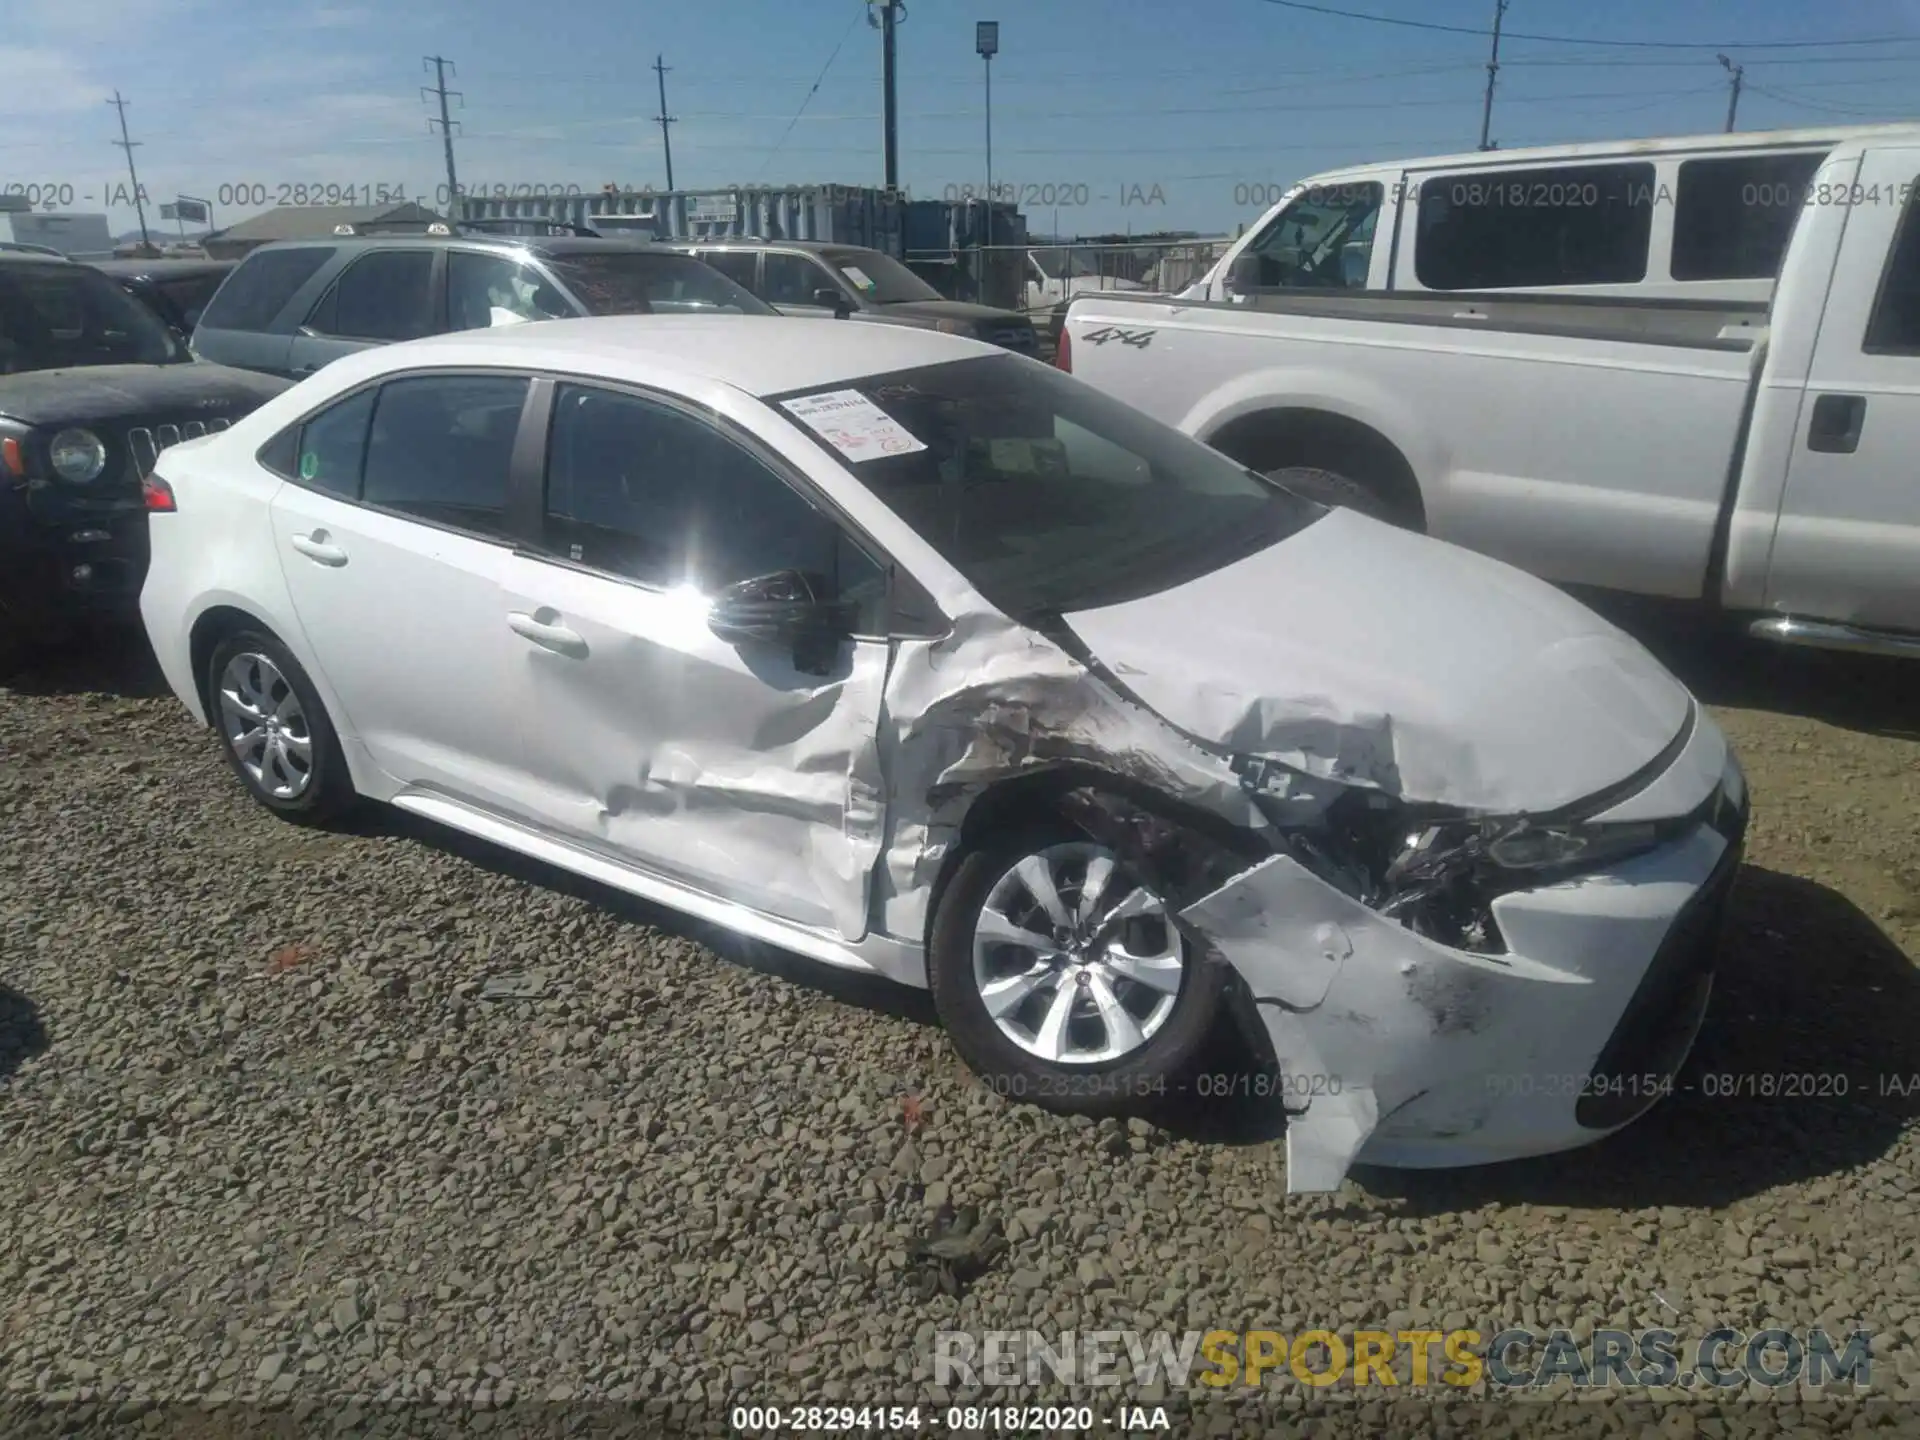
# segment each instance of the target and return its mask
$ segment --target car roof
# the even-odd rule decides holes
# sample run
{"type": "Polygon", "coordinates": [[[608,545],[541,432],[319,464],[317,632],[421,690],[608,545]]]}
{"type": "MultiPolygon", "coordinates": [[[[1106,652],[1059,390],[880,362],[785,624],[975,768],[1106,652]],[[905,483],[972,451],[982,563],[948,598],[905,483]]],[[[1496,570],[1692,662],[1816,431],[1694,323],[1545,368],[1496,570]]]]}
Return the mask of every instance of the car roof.
{"type": "Polygon", "coordinates": [[[305,248],[326,247],[347,250],[379,248],[384,249],[467,249],[500,252],[528,252],[549,256],[601,253],[677,253],[676,248],[645,240],[610,237],[548,236],[425,235],[399,234],[391,235],[329,236],[273,241],[248,253],[305,248]]]}
{"type": "Polygon", "coordinates": [[[577,374],[618,382],[654,385],[669,377],[720,383],[759,397],[843,383],[869,376],[980,356],[1005,356],[1007,351],[977,340],[907,326],[842,324],[824,319],[729,315],[653,315],[574,318],[460,332],[370,349],[331,362],[326,371],[354,384],[398,370],[506,366],[577,374]]]}
{"type": "Polygon", "coordinates": [[[716,237],[705,239],[678,238],[658,243],[664,247],[683,251],[696,249],[773,250],[788,250],[819,254],[847,252],[883,253],[875,247],[849,243],[799,240],[788,240],[765,237],[716,237]]]}
{"type": "Polygon", "coordinates": [[[116,278],[136,278],[150,276],[156,278],[224,272],[233,268],[238,261],[188,258],[171,258],[156,260],[123,259],[88,262],[91,267],[116,278]]]}

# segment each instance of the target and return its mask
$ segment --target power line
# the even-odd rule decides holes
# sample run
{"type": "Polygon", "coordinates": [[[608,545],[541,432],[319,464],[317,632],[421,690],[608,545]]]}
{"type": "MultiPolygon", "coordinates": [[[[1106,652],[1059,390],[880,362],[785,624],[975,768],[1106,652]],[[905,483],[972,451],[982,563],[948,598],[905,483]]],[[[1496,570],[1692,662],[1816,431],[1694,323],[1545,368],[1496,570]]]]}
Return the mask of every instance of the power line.
{"type": "Polygon", "coordinates": [[[129,135],[125,114],[126,103],[116,89],[113,99],[107,102],[115,107],[118,114],[122,140],[114,143],[126,152],[130,180],[139,223],[143,250],[151,250],[151,245],[132,151],[139,142],[132,142],[129,135]]]}
{"type": "MultiPolygon", "coordinates": [[[[1596,39],[1587,37],[1557,36],[1509,32],[1509,38],[1544,43],[1629,48],[1719,50],[1738,48],[1746,50],[1769,50],[1874,45],[1909,41],[1916,37],[1886,36],[1819,41],[1735,42],[1675,42],[1596,39]]],[[[1261,0],[1265,4],[1334,17],[1426,31],[1489,38],[1493,32],[1489,30],[1358,12],[1312,3],[1307,0],[1261,0]]]]}
{"type": "MultiPolygon", "coordinates": [[[[462,219],[452,139],[454,122],[449,119],[448,101],[451,96],[463,99],[458,92],[449,92],[445,86],[446,70],[451,63],[443,57],[430,56],[423,63],[434,68],[437,84],[433,87],[422,87],[422,95],[437,95],[439,106],[438,126],[443,139],[447,186],[447,205],[452,218],[462,219]]],[[[431,133],[437,124],[432,117],[428,117],[428,128],[431,133]]]]}
{"type": "Polygon", "coordinates": [[[756,177],[765,171],[767,165],[779,154],[793,130],[820,88],[848,40],[857,28],[867,12],[863,0],[862,8],[856,12],[846,31],[842,35],[779,139],[763,160],[756,177]]]}

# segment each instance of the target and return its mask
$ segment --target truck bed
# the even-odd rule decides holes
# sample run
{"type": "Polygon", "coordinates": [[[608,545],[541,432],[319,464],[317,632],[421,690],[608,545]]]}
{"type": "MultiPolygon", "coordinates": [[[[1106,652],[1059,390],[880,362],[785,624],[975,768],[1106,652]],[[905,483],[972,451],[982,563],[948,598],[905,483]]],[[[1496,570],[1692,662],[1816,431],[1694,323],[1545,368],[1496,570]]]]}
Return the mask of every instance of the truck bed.
{"type": "Polygon", "coordinates": [[[1325,292],[1277,289],[1253,292],[1244,302],[1183,301],[1171,296],[1130,293],[1103,294],[1085,299],[1199,311],[1212,310],[1429,326],[1586,339],[1620,339],[1646,343],[1743,351],[1750,349],[1767,330],[1767,302],[1659,299],[1625,300],[1613,296],[1517,295],[1510,293],[1329,290],[1325,292]]]}

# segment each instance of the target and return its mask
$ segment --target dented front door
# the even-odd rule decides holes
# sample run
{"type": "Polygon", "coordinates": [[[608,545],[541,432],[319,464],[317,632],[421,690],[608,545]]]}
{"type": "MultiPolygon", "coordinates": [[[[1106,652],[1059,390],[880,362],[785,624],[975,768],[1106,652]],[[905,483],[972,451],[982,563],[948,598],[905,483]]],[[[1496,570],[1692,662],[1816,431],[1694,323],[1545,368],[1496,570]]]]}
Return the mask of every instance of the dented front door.
{"type": "Polygon", "coordinates": [[[706,893],[853,941],[866,934],[869,879],[879,852],[882,812],[877,743],[889,648],[883,633],[804,656],[770,641],[721,639],[708,625],[706,597],[737,581],[790,569],[828,577],[854,611],[884,615],[886,573],[804,494],[773,455],[711,415],[664,397],[563,383],[554,398],[538,540],[509,561],[501,620],[516,641],[515,699],[542,824],[557,834],[706,893]]]}
{"type": "Polygon", "coordinates": [[[773,647],[730,645],[709,631],[698,596],[635,586],[523,555],[511,561],[506,610],[523,642],[518,670],[526,751],[544,827],[703,891],[797,923],[830,929],[851,942],[865,934],[869,877],[879,844],[879,790],[875,744],[889,647],[883,642],[847,642],[826,675],[805,674],[773,647]]]}

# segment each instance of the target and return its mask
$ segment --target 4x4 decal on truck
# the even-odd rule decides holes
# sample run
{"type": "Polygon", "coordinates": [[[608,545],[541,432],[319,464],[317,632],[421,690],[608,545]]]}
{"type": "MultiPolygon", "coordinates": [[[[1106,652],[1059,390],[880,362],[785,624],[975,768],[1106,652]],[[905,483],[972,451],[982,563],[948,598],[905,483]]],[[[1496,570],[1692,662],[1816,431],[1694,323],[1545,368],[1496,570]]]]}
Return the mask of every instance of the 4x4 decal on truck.
{"type": "Polygon", "coordinates": [[[1088,332],[1080,338],[1087,343],[1102,345],[1112,340],[1118,340],[1127,345],[1136,348],[1145,348],[1150,344],[1156,332],[1150,329],[1142,330],[1131,330],[1108,326],[1088,332]]]}

